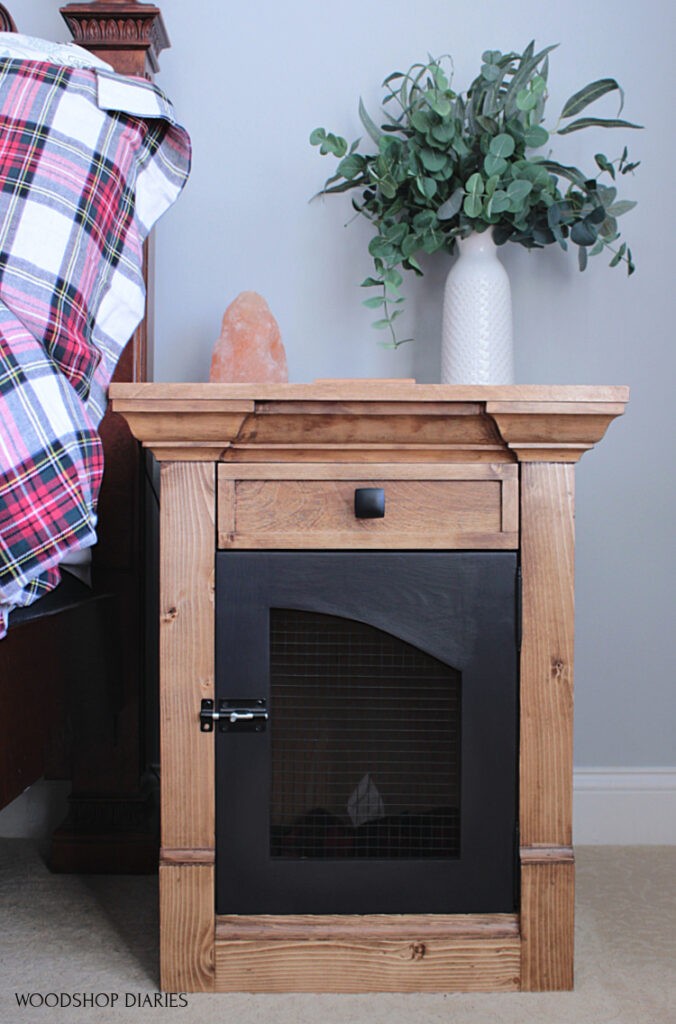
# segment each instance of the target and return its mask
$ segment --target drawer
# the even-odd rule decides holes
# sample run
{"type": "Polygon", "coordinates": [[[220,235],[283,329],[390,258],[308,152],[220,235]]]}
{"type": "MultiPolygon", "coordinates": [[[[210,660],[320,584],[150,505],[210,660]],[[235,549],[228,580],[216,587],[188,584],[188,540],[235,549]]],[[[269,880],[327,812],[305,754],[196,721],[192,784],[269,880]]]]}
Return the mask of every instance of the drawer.
{"type": "Polygon", "coordinates": [[[370,549],[506,549],[518,547],[518,467],[512,464],[428,465],[344,465],[220,464],[218,468],[218,547],[224,549],[370,549]],[[357,519],[354,508],[355,489],[367,487],[382,488],[386,497],[384,518],[357,519]]]}

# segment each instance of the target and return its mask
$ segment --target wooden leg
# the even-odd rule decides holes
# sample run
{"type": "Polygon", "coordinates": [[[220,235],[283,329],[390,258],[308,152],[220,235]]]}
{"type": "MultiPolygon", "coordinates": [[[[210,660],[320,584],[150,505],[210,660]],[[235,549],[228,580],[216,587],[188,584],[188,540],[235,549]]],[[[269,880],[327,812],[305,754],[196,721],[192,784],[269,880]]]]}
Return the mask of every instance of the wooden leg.
{"type": "Polygon", "coordinates": [[[522,983],[523,990],[571,989],[573,984],[574,866],[572,844],[573,650],[573,501],[574,491],[573,466],[563,464],[526,463],[521,466],[523,609],[524,633],[521,653],[520,794],[522,983]]]}
{"type": "Polygon", "coordinates": [[[214,990],[214,865],[192,864],[174,865],[160,864],[160,938],[161,990],[171,992],[205,992],[214,990]]]}
{"type": "Polygon", "coordinates": [[[215,908],[214,889],[215,806],[214,734],[201,732],[199,715],[201,699],[214,697],[214,600],[215,471],[213,464],[163,464],[161,475],[160,568],[161,729],[161,790],[162,844],[160,874],[161,934],[161,987],[170,991],[207,991],[213,989],[215,908]]]}
{"type": "Polygon", "coordinates": [[[572,990],[573,986],[574,920],[574,865],[571,850],[570,859],[559,862],[533,862],[522,856],[521,936],[522,944],[521,989],[527,991],[572,990]]]}

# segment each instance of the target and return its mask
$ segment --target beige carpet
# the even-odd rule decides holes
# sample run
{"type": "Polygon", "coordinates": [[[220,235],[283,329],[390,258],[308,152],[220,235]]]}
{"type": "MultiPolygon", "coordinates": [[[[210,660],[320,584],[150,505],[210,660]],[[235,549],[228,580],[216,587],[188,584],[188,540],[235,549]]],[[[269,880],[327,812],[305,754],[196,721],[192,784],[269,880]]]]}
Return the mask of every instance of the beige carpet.
{"type": "Polygon", "coordinates": [[[157,991],[157,919],[155,878],[52,876],[44,866],[35,842],[3,839],[0,844],[0,1024],[81,1024],[141,1024],[170,1021],[180,1024],[251,1024],[263,1021],[279,1024],[356,1024],[531,1024],[676,1024],[676,847],[579,848],[578,852],[576,991],[562,994],[450,995],[187,995],[187,1006],[148,1006],[157,991]],[[17,993],[36,998],[53,994],[97,993],[101,1008],[19,1007],[17,993]],[[113,1009],[106,1005],[117,995],[113,1009]]]}

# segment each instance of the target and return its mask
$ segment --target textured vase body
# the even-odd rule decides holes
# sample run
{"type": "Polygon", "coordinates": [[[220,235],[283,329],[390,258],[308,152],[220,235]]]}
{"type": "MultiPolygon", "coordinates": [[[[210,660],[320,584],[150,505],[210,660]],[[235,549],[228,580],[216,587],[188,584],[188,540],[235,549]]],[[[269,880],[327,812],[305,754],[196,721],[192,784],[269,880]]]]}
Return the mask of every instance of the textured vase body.
{"type": "Polygon", "coordinates": [[[458,241],[459,256],[449,272],[445,286],[443,315],[441,377],[442,383],[463,384],[509,384],[514,382],[512,309],[509,278],[497,255],[497,249],[489,230],[458,241]]]}

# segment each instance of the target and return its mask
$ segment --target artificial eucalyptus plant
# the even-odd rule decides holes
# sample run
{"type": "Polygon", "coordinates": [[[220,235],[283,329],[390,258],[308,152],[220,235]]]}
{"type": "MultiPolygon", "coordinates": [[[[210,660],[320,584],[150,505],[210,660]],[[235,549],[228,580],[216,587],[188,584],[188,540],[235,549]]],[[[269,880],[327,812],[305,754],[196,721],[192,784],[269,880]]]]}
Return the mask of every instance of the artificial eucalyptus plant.
{"type": "Polygon", "coordinates": [[[394,347],[410,339],[397,340],[394,322],[402,312],[401,269],[423,274],[416,254],[453,251],[456,238],[492,228],[495,243],[516,242],[530,249],[557,243],[565,250],[570,239],[578,248],[579,269],[585,270],[588,256],[611,250],[611,267],[623,262],[629,274],[635,270],[630,249],[620,239],[616,219],[637,204],[617,198],[616,177],[633,171],[638,164],[629,161],[626,147],[616,160],[597,152],[594,177],[541,152],[553,135],[563,136],[589,127],[632,128],[642,127],[618,118],[577,116],[606,93],[617,92],[623,106],[623,91],[612,77],[590,83],[569,98],[553,128],[544,127],[550,45],[536,53],[532,41],[521,54],[484,51],[480,72],[464,94],[452,88],[452,62],[449,55],[413,65],[406,73],[395,71],[384,80],[383,122],[379,128],[359,100],[359,119],[378,150],[374,154],[360,152],[360,138],[349,146],[345,139],[318,127],[311,133],[310,142],[341,161],[319,194],[332,194],[358,189],[360,196],[351,200],[355,210],[373,222],[376,232],[368,247],[376,270],[361,286],[378,288],[380,293],[363,304],[379,311],[375,328],[389,330],[394,347]]]}

